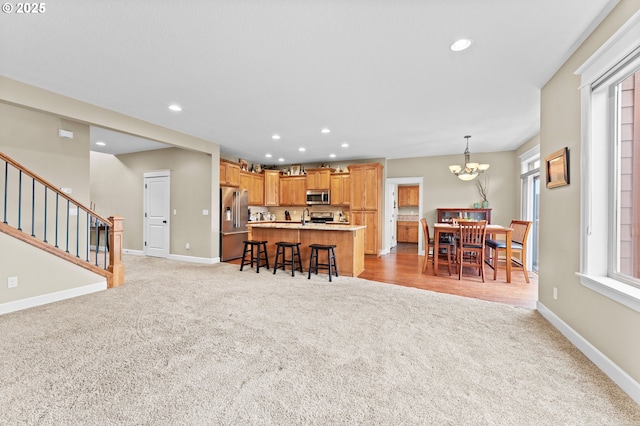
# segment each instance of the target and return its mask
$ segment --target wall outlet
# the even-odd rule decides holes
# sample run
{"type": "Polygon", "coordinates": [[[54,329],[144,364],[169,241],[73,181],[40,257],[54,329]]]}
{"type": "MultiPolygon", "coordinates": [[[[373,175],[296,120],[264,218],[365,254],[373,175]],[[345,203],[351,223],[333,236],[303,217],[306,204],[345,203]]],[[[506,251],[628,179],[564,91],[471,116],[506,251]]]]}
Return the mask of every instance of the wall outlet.
{"type": "Polygon", "coordinates": [[[188,243],[185,244],[185,249],[188,250],[190,249],[190,244],[188,243]]]}
{"type": "Polygon", "coordinates": [[[18,286],[18,277],[8,277],[8,288],[14,288],[18,286]]]}
{"type": "Polygon", "coordinates": [[[558,294],[557,288],[555,286],[553,289],[553,299],[556,300],[557,300],[558,294]]]}

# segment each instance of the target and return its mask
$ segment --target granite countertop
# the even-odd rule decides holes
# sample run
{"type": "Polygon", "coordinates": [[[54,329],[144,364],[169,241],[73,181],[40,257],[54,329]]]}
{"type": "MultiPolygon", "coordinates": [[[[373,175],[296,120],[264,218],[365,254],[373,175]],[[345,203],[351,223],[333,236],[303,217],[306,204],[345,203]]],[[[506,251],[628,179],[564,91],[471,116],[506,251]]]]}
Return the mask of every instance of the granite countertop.
{"type": "Polygon", "coordinates": [[[396,220],[399,221],[419,221],[419,219],[418,215],[397,215],[396,220]]]}
{"type": "Polygon", "coordinates": [[[321,230],[344,231],[353,231],[367,228],[363,225],[350,225],[339,223],[332,224],[330,223],[326,224],[308,223],[303,225],[299,222],[290,221],[292,222],[249,222],[248,226],[252,227],[263,228],[297,229],[321,230]]]}

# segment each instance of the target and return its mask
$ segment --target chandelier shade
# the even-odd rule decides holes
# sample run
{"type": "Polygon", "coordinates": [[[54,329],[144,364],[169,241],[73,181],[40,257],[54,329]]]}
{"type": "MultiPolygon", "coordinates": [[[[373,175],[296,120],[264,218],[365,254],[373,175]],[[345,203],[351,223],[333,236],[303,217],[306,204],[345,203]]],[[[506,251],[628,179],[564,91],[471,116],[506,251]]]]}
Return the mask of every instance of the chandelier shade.
{"type": "Polygon", "coordinates": [[[490,166],[489,164],[473,162],[470,161],[470,157],[469,146],[468,146],[470,135],[465,136],[466,142],[466,148],[464,152],[464,166],[456,165],[450,165],[449,168],[450,172],[455,175],[460,179],[464,181],[470,181],[476,178],[480,172],[481,173],[487,170],[490,166]]]}

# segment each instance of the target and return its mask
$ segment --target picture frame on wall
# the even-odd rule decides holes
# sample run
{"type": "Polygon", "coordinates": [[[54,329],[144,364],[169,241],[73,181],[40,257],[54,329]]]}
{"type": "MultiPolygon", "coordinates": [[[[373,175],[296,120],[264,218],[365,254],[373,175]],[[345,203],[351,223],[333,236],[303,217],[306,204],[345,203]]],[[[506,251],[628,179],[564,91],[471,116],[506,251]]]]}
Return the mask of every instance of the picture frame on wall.
{"type": "Polygon", "coordinates": [[[554,188],[570,184],[569,158],[569,152],[568,147],[565,147],[545,157],[546,167],[546,188],[554,188]]]}
{"type": "Polygon", "coordinates": [[[292,165],[290,171],[292,176],[297,176],[301,174],[301,165],[297,164],[299,165],[292,165]]]}

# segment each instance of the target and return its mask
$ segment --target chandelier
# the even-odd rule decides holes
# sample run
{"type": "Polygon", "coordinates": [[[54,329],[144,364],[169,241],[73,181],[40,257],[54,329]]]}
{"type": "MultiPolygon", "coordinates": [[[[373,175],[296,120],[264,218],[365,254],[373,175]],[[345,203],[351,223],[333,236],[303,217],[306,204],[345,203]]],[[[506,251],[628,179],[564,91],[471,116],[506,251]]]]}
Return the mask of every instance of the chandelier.
{"type": "Polygon", "coordinates": [[[464,154],[465,161],[464,162],[464,166],[456,165],[450,165],[448,169],[460,179],[464,181],[470,181],[476,178],[480,172],[481,174],[491,166],[488,164],[480,164],[476,162],[470,162],[470,154],[468,145],[469,139],[472,136],[469,135],[465,136],[467,144],[464,154]]]}

